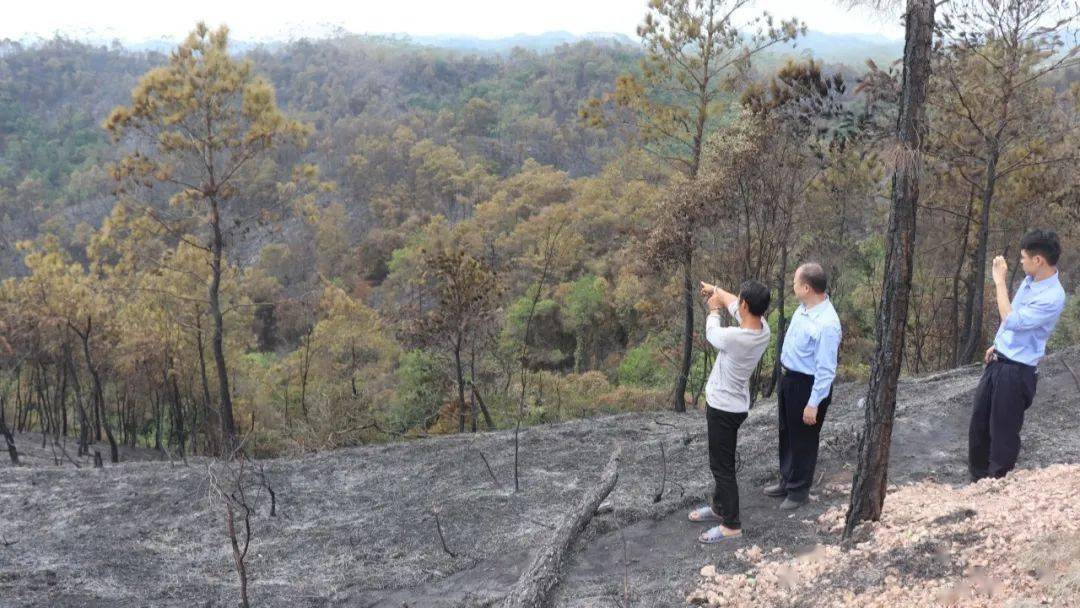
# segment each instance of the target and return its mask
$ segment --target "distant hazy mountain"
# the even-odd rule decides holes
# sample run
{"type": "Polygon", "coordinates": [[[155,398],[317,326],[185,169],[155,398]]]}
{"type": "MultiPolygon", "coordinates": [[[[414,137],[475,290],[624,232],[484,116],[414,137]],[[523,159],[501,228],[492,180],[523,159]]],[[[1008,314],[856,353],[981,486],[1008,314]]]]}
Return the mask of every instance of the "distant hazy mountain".
{"type": "Polygon", "coordinates": [[[806,36],[798,38],[793,46],[789,45],[787,52],[799,54],[803,51],[809,50],[812,55],[825,61],[850,63],[854,61],[863,62],[867,57],[882,62],[900,58],[903,52],[903,40],[890,38],[871,34],[832,34],[814,31],[809,31],[806,36]]]}
{"type": "MultiPolygon", "coordinates": [[[[520,34],[509,37],[492,39],[464,36],[402,36],[415,44],[479,52],[504,52],[516,47],[539,51],[549,50],[559,45],[585,40],[604,43],[638,46],[638,40],[624,34],[602,32],[577,35],[566,32],[558,31],[534,35],[520,34]]],[[[799,38],[795,44],[777,47],[776,53],[801,55],[808,52],[815,57],[829,61],[861,61],[868,57],[885,60],[901,57],[904,41],[870,34],[833,34],[811,31],[805,36],[799,38]]]]}
{"type": "Polygon", "coordinates": [[[517,34],[509,37],[488,39],[468,36],[448,35],[414,36],[403,35],[406,39],[421,45],[481,52],[505,52],[517,47],[538,51],[547,51],[563,44],[570,44],[584,40],[602,43],[633,45],[638,45],[636,40],[624,34],[600,32],[577,35],[563,31],[554,31],[535,35],[527,34],[517,34]]]}
{"type": "MultiPolygon", "coordinates": [[[[563,31],[554,31],[537,34],[520,34],[498,38],[486,38],[464,35],[428,35],[420,36],[401,33],[377,35],[382,38],[388,38],[418,45],[481,53],[504,53],[518,47],[543,53],[561,45],[587,40],[600,44],[623,45],[639,47],[638,39],[624,34],[608,32],[597,32],[578,35],[563,31]]],[[[775,48],[772,53],[778,55],[809,55],[830,62],[861,63],[868,57],[885,63],[902,55],[903,41],[870,34],[833,34],[811,31],[794,44],[775,48]]],[[[348,32],[332,24],[290,25],[274,37],[260,40],[234,39],[231,44],[236,52],[241,53],[259,46],[273,48],[299,38],[319,39],[344,35],[348,32]]],[[[179,42],[166,37],[140,40],[119,40],[108,31],[67,31],[67,37],[100,44],[112,44],[115,40],[129,50],[149,50],[168,52],[179,42]]],[[[28,39],[19,42],[31,43],[35,40],[28,39]]]]}

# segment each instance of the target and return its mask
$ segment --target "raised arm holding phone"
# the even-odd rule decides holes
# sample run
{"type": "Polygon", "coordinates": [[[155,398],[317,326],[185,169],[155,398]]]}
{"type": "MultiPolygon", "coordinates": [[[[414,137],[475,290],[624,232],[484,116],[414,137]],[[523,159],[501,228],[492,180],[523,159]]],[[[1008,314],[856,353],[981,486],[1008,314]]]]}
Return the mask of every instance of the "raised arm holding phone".
{"type": "Polygon", "coordinates": [[[1020,264],[1026,276],[1010,302],[1007,278],[1008,263],[1002,255],[993,260],[992,275],[995,286],[995,298],[1001,321],[992,345],[987,349],[984,359],[986,366],[976,391],[969,429],[969,473],[973,483],[987,477],[1003,477],[1014,468],[1020,451],[1020,434],[1026,410],[1031,406],[1035,395],[1038,376],[1037,364],[1045,353],[1045,345],[1064,308],[1066,294],[1059,280],[1057,266],[1061,248],[1058,236],[1053,231],[1033,230],[1024,236],[1021,242],[1020,264]]]}

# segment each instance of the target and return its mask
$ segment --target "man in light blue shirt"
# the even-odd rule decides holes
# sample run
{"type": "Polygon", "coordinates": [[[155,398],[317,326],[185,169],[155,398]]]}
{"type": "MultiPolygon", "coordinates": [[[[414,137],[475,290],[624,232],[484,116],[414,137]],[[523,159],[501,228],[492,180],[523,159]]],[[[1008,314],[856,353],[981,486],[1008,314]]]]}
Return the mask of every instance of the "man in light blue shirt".
{"type": "Polygon", "coordinates": [[[827,275],[818,263],[805,263],[796,270],[793,283],[794,294],[800,302],[784,335],[780,361],[783,373],[778,387],[779,443],[780,482],[764,489],[766,495],[785,498],[780,508],[786,510],[796,509],[807,501],[816,465],[821,427],[831,400],[833,382],[837,369],[837,356],[842,334],[839,318],[827,294],[827,275]]]}
{"type": "Polygon", "coordinates": [[[1021,239],[1021,265],[1026,275],[1010,303],[1007,282],[1007,263],[1002,255],[994,258],[992,274],[995,285],[996,303],[1002,320],[992,345],[986,352],[984,359],[986,366],[976,392],[969,430],[969,471],[973,482],[988,477],[1002,477],[1014,468],[1020,450],[1020,434],[1025,412],[1034,399],[1038,376],[1036,365],[1045,353],[1045,345],[1059,318],[1065,303],[1065,292],[1058,279],[1057,264],[1060,254],[1060,242],[1053,231],[1033,230],[1021,239]]]}

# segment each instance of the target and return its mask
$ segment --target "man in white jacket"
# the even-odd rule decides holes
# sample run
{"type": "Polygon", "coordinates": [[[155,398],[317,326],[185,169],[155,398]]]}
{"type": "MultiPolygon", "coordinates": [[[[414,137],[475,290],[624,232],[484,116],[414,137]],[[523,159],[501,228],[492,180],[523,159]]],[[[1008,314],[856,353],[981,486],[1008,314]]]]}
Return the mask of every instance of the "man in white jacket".
{"type": "Polygon", "coordinates": [[[770,329],[764,317],[770,302],[770,290],[758,281],[746,281],[741,286],[738,296],[710,284],[701,282],[702,295],[708,296],[709,314],[706,321],[706,338],[718,352],[705,388],[710,467],[715,483],[711,504],[692,511],[688,517],[693,522],[720,522],[716,526],[701,534],[698,540],[703,543],[713,543],[741,535],[741,523],[739,517],[739,498],[735,467],[735,460],[738,428],[747,417],[750,404],[749,379],[768,346],[771,336],[770,329]],[[738,326],[722,327],[720,321],[720,309],[725,309],[738,321],[738,326]]]}

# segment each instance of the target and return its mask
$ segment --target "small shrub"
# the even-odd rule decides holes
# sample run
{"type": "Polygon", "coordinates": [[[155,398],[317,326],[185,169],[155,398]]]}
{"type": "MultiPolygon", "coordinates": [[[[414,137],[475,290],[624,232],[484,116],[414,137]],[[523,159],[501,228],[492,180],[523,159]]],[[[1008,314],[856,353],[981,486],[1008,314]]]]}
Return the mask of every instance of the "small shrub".
{"type": "Polygon", "coordinates": [[[662,388],[670,382],[670,375],[652,344],[645,342],[627,351],[618,367],[618,381],[620,385],[651,388],[662,388]]]}

